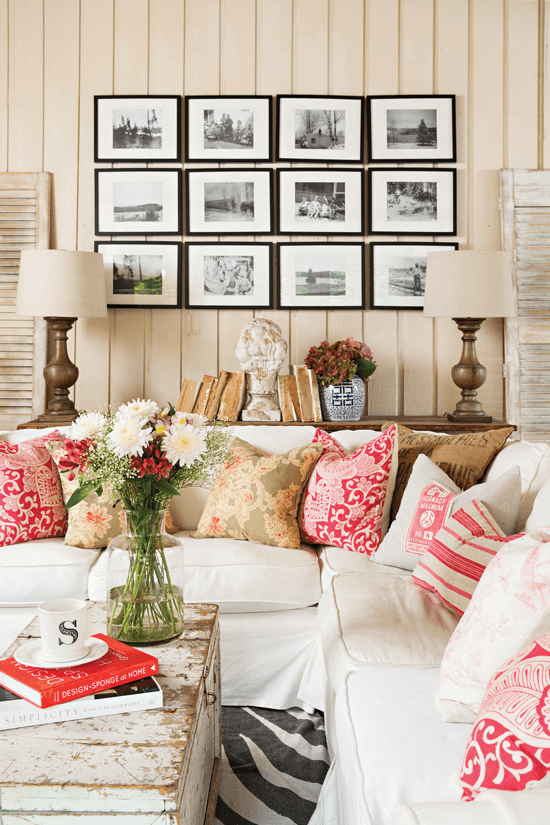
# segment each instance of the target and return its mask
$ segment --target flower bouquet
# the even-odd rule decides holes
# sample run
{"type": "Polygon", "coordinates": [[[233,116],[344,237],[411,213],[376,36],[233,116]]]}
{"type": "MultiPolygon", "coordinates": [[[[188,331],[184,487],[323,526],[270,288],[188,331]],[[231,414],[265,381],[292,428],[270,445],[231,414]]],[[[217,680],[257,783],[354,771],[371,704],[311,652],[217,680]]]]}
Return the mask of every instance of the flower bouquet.
{"type": "Polygon", "coordinates": [[[116,413],[84,412],[76,419],[65,442],[65,455],[59,459],[59,471],[67,472],[70,481],[77,473],[79,486],[67,503],[68,508],[82,501],[93,489],[101,496],[105,488],[112,503],[122,500],[126,519],[126,534],[113,539],[109,545],[108,596],[108,635],[131,644],[157,643],[180,634],[183,628],[183,567],[181,542],[164,533],[164,516],[171,497],[177,495],[187,486],[210,486],[227,453],[233,434],[231,429],[219,424],[210,425],[204,416],[178,412],[169,404],[161,410],[155,402],[138,399],[121,406],[116,413]],[[170,556],[175,559],[176,582],[171,571],[170,556]]]}
{"type": "Polygon", "coordinates": [[[316,373],[318,382],[323,386],[340,384],[345,381],[351,381],[356,375],[364,379],[369,377],[375,370],[377,365],[373,358],[373,352],[367,345],[356,340],[351,336],[344,340],[340,340],[331,345],[325,340],[315,347],[311,347],[305,359],[305,365],[316,373]]]}

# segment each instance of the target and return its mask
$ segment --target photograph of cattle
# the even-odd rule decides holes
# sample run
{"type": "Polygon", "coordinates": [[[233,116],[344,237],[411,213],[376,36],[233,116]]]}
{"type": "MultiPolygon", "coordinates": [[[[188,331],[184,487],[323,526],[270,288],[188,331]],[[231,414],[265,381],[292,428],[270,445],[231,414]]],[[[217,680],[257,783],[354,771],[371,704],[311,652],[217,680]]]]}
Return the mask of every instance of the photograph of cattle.
{"type": "Polygon", "coordinates": [[[254,222],[254,182],[225,182],[204,182],[204,221],[209,222],[218,221],[237,222],[254,222]]]}

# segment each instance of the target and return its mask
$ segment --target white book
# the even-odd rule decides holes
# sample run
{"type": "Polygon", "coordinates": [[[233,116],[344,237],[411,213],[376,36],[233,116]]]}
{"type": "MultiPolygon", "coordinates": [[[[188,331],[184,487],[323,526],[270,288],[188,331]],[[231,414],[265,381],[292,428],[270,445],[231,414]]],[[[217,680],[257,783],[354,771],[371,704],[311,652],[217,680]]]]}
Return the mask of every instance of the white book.
{"type": "Polygon", "coordinates": [[[136,681],[131,682],[68,702],[55,705],[42,709],[30,702],[17,696],[4,688],[0,687],[0,730],[5,730],[70,720],[82,719],[136,711],[140,711],[162,707],[163,701],[162,689],[154,677],[147,677],[136,681]]]}

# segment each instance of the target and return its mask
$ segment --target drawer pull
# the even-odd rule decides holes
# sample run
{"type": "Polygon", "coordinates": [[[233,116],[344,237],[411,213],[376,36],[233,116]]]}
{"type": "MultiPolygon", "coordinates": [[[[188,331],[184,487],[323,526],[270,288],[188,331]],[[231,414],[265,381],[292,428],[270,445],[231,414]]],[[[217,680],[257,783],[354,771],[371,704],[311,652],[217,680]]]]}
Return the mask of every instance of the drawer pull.
{"type": "Polygon", "coordinates": [[[215,693],[207,692],[207,704],[212,705],[216,702],[217,698],[217,696],[215,693]]]}

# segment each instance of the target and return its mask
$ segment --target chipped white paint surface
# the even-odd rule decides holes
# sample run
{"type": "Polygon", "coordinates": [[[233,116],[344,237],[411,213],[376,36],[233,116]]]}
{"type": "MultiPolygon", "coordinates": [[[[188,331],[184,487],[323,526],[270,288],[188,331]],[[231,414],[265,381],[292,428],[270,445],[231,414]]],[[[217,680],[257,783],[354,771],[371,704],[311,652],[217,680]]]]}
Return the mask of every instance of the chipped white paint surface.
{"type": "MultiPolygon", "coordinates": [[[[105,822],[109,814],[117,814],[117,823],[173,823],[177,825],[203,825],[213,768],[221,747],[219,663],[219,626],[216,605],[185,605],[185,629],[182,637],[168,644],[147,649],[159,658],[159,680],[164,692],[164,705],[162,709],[17,729],[0,733],[0,825],[20,823],[66,823],[76,815],[81,819],[105,822]]],[[[38,619],[34,619],[4,655],[9,657],[17,647],[28,639],[39,637],[38,619]]],[[[92,632],[105,632],[105,611],[101,604],[92,609],[92,632]]]]}

